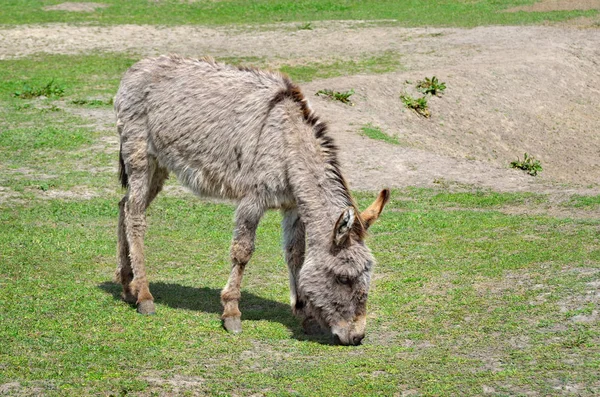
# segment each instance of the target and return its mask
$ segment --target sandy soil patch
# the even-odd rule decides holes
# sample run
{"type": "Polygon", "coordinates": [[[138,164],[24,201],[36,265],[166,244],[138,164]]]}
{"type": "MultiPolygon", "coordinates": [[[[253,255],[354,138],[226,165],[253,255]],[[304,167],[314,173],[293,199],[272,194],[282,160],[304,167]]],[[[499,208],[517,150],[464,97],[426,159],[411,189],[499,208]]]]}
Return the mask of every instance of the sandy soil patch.
{"type": "Polygon", "coordinates": [[[57,4],[57,5],[42,7],[46,11],[58,11],[81,12],[93,12],[98,9],[106,8],[110,5],[100,3],[84,2],[67,2],[65,3],[57,4]]]}
{"type": "Polygon", "coordinates": [[[600,9],[600,0],[543,0],[531,5],[515,7],[505,10],[505,12],[517,12],[521,11],[528,12],[543,12],[560,11],[583,10],[600,9]]]}

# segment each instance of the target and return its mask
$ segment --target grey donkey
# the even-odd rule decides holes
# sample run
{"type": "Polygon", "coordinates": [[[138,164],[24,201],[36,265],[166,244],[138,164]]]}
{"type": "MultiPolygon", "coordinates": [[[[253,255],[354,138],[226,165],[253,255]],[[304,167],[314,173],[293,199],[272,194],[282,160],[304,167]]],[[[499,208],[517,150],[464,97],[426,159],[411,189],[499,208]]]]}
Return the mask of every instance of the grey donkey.
{"type": "Polygon", "coordinates": [[[364,240],[367,229],[379,216],[389,197],[389,189],[384,189],[373,204],[363,212],[359,213],[338,164],[336,147],[328,134],[326,125],[316,117],[299,88],[282,74],[221,64],[209,58],[197,60],[171,55],[139,61],[125,73],[115,99],[118,132],[120,136],[120,176],[127,193],[119,203],[118,252],[119,262],[115,277],[123,286],[123,300],[137,305],[138,312],[151,315],[155,310],[144,265],[145,211],[161,189],[170,172],[176,174],[181,183],[200,196],[210,196],[236,200],[235,228],[230,253],[232,265],[230,277],[221,294],[223,326],[231,333],[241,332],[240,287],[245,266],[252,256],[257,225],[266,209],[281,209],[285,256],[289,270],[292,311],[303,320],[304,328],[314,330],[316,325],[331,332],[339,344],[359,345],[365,334],[367,298],[374,259],[364,240]]]}

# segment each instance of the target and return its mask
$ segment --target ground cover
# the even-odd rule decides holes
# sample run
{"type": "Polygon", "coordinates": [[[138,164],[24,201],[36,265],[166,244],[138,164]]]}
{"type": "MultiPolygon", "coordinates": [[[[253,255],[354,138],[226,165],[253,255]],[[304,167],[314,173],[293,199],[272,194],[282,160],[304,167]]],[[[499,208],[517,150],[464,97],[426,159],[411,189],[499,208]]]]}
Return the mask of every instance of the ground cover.
{"type": "Polygon", "coordinates": [[[474,26],[484,24],[528,24],[588,16],[586,26],[594,26],[597,8],[558,1],[446,1],[436,7],[426,2],[405,2],[404,7],[391,7],[389,2],[299,2],[257,1],[173,2],[130,1],[127,9],[110,0],[85,12],[45,11],[62,1],[7,1],[2,5],[0,44],[0,395],[232,395],[296,396],[597,395],[600,391],[600,252],[595,128],[598,118],[597,30],[556,27],[405,28],[401,26],[474,26]],[[230,63],[261,66],[284,71],[300,82],[316,111],[330,123],[331,133],[341,147],[341,161],[363,209],[382,185],[396,187],[381,220],[372,227],[368,243],[378,261],[369,300],[369,316],[365,344],[352,348],[331,345],[329,336],[305,336],[288,306],[287,272],[280,247],[279,213],[269,212],[258,230],[257,249],[244,277],[242,303],[244,333],[233,337],[221,329],[219,293],[228,276],[233,204],[193,198],[172,179],[149,210],[149,229],[146,241],[148,269],[158,315],[144,318],[119,299],[119,287],[111,281],[116,263],[116,204],[123,194],[116,179],[118,146],[111,103],[122,73],[139,58],[175,49],[191,57],[210,54],[230,63]],[[448,83],[442,97],[430,97],[431,118],[426,119],[403,107],[399,96],[430,75],[448,83]],[[526,151],[542,159],[543,171],[535,178],[508,166],[526,151]],[[323,89],[352,93],[352,106],[313,95],[323,89]],[[115,25],[120,24],[192,24],[202,22],[220,27],[115,25]],[[46,26],[13,26],[23,23],[52,23],[46,26]],[[318,21],[322,19],[356,19],[361,21],[318,21]]]}
{"type": "Polygon", "coordinates": [[[60,0],[44,1],[38,0],[34,1],[6,0],[3,5],[3,12],[0,16],[0,24],[13,24],[61,22],[75,23],[80,22],[91,22],[97,24],[149,24],[170,25],[193,24],[223,25],[230,24],[259,24],[278,22],[303,22],[321,20],[386,20],[406,26],[456,26],[469,27],[492,24],[529,24],[547,21],[560,21],[576,17],[595,16],[598,10],[575,7],[564,7],[556,11],[551,8],[542,9],[538,12],[501,12],[506,9],[532,4],[535,0],[513,0],[500,2],[491,0],[477,1],[446,0],[439,2],[427,2],[408,0],[399,2],[391,0],[347,1],[342,2],[330,1],[306,0],[292,2],[281,0],[256,0],[248,1],[236,0],[214,1],[159,1],[131,0],[125,5],[117,0],[109,0],[94,2],[78,7],[52,7],[66,2],[60,0]],[[71,12],[80,10],[84,12],[71,12]]]}

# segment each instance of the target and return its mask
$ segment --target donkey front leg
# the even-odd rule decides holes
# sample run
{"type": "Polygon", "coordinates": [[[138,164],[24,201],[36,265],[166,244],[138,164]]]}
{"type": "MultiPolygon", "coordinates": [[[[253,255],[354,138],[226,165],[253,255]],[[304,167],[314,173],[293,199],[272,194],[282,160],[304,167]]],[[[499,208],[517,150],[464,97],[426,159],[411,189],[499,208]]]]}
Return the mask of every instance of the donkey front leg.
{"type": "Polygon", "coordinates": [[[222,315],[223,325],[226,330],[233,333],[238,333],[242,331],[241,322],[241,313],[239,309],[239,302],[241,295],[241,283],[244,270],[254,251],[254,244],[256,229],[264,211],[257,201],[250,198],[243,198],[236,211],[236,226],[230,251],[232,266],[230,276],[226,285],[221,293],[221,300],[224,310],[222,315]]]}
{"type": "Polygon", "coordinates": [[[284,240],[285,257],[289,272],[290,298],[290,302],[293,314],[302,319],[302,325],[303,329],[306,334],[320,334],[323,330],[317,321],[305,311],[305,303],[299,295],[298,275],[304,263],[306,247],[306,239],[305,226],[298,213],[297,208],[286,209],[282,212],[283,216],[282,224],[284,240]]]}

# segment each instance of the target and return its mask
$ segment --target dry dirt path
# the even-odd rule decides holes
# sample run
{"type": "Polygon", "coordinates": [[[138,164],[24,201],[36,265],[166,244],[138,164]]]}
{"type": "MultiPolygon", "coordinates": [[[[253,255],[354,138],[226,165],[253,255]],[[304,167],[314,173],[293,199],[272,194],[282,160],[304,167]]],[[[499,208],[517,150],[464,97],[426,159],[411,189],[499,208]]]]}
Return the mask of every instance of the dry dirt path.
{"type": "MultiPolygon", "coordinates": [[[[596,193],[600,175],[600,29],[584,29],[569,27],[482,27],[471,29],[440,29],[384,27],[367,22],[314,23],[314,30],[299,30],[291,24],[254,28],[159,27],[130,25],[106,27],[70,26],[61,24],[0,29],[0,59],[23,57],[40,52],[67,54],[94,52],[124,52],[144,56],[175,52],[188,56],[212,55],[216,57],[263,57],[270,66],[375,56],[390,51],[400,54],[401,71],[380,75],[355,75],[315,81],[302,85],[314,108],[330,125],[332,133],[341,147],[341,158],[352,188],[372,190],[385,185],[394,187],[447,185],[454,186],[472,185],[502,191],[565,191],[596,193]],[[448,87],[444,97],[430,99],[432,118],[426,119],[403,107],[398,95],[413,90],[414,82],[432,74],[446,82],[448,87]],[[509,168],[508,163],[527,152],[541,160],[544,170],[537,179],[509,168]],[[312,96],[321,88],[356,91],[353,107],[312,96]],[[398,138],[402,145],[394,145],[362,137],[360,128],[369,123],[398,138]]],[[[94,117],[103,125],[112,122],[112,113],[95,111],[94,117]]]]}

